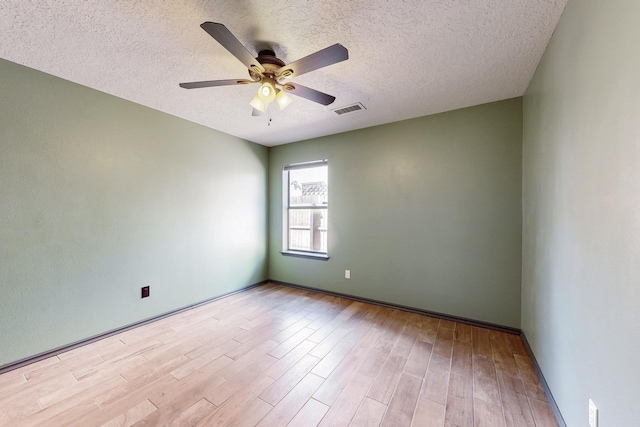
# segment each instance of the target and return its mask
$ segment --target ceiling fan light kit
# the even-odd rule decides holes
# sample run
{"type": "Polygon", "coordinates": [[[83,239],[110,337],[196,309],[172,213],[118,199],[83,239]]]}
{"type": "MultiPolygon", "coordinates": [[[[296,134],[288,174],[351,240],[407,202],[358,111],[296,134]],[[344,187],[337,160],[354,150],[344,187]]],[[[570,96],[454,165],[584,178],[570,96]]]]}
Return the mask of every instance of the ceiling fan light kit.
{"type": "Polygon", "coordinates": [[[251,106],[261,112],[265,112],[268,104],[275,100],[282,111],[293,101],[283,90],[276,88],[275,81],[265,81],[259,89],[256,95],[250,103],[251,106]]]}
{"type": "Polygon", "coordinates": [[[263,102],[268,103],[272,102],[275,98],[275,84],[273,84],[270,78],[267,78],[260,88],[258,92],[258,96],[262,99],[263,102]]]}
{"type": "Polygon", "coordinates": [[[256,83],[262,83],[256,95],[250,103],[254,110],[253,116],[258,115],[256,111],[264,113],[269,103],[275,100],[282,111],[293,101],[284,91],[326,106],[334,101],[335,97],[308,87],[291,82],[284,82],[286,80],[323,67],[348,59],[348,50],[338,43],[291,63],[287,65],[281,60],[277,58],[272,50],[261,50],[255,58],[242,44],[222,23],[206,22],[200,26],[247,67],[249,75],[252,80],[242,79],[215,80],[185,83],[180,83],[180,87],[187,89],[256,83]]]}
{"type": "Polygon", "coordinates": [[[278,104],[281,110],[282,110],[292,103],[292,99],[288,96],[286,94],[283,90],[277,89],[276,101],[278,104]]]}
{"type": "MultiPolygon", "coordinates": [[[[250,101],[250,105],[256,110],[263,113],[265,112],[267,104],[263,102],[259,95],[258,94],[250,101]]],[[[259,114],[254,114],[252,115],[256,116],[259,114]]]]}

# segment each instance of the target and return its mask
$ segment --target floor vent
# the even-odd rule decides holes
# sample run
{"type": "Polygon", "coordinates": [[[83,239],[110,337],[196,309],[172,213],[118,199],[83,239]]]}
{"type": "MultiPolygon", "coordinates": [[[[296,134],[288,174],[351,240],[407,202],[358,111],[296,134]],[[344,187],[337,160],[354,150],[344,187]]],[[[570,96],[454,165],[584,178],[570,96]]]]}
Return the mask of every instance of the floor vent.
{"type": "Polygon", "coordinates": [[[331,110],[337,115],[342,115],[366,109],[361,103],[357,103],[343,107],[338,108],[331,110]]]}

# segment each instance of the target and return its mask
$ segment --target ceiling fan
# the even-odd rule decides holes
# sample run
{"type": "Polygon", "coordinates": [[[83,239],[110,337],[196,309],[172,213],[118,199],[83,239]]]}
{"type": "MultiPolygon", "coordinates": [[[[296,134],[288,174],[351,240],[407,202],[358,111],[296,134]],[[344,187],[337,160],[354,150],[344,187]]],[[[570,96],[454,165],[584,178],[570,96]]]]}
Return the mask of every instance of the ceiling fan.
{"type": "Polygon", "coordinates": [[[178,85],[183,88],[190,89],[219,86],[261,83],[257,94],[250,103],[253,108],[253,115],[259,115],[265,111],[269,103],[275,100],[282,110],[292,102],[285,92],[304,98],[323,105],[329,105],[334,101],[335,97],[288,80],[298,76],[348,59],[348,50],[340,44],[335,44],[291,63],[287,64],[275,56],[275,52],[271,50],[261,50],[255,58],[231,32],[222,23],[204,22],[201,27],[247,67],[251,79],[238,79],[214,80],[184,83],[178,85]]]}

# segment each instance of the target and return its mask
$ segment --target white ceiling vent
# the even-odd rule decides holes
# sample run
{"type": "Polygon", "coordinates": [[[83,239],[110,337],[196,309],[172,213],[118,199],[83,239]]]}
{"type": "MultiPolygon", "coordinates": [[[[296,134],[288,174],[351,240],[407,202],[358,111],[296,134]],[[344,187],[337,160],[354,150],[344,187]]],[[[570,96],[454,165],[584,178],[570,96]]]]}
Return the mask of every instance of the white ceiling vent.
{"type": "Polygon", "coordinates": [[[354,104],[338,108],[331,110],[337,115],[342,115],[359,111],[367,109],[360,103],[356,103],[354,104]]]}

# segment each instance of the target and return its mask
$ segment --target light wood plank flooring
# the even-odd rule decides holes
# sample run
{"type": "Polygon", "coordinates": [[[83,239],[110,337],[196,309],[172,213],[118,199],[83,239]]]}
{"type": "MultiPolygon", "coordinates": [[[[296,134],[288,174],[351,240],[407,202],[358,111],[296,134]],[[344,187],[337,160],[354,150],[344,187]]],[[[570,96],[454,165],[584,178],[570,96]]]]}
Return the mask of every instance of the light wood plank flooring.
{"type": "Polygon", "coordinates": [[[481,328],[308,291],[268,284],[190,310],[1,375],[0,380],[0,425],[13,426],[285,426],[325,426],[528,427],[558,426],[520,337],[481,328]]]}

